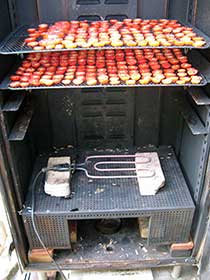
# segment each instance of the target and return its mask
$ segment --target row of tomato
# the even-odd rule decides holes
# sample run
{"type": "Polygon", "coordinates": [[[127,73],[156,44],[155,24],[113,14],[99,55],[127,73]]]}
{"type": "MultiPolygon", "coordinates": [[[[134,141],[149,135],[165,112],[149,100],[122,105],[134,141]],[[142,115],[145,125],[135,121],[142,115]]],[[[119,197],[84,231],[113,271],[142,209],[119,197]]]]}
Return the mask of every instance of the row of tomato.
{"type": "Polygon", "coordinates": [[[100,50],[56,52],[44,53],[32,53],[28,55],[17,70],[15,74],[10,77],[11,81],[10,86],[14,88],[21,87],[26,88],[30,86],[50,86],[59,84],[68,85],[74,84],[78,86],[85,83],[91,87],[98,84],[105,85],[118,85],[122,83],[129,85],[133,85],[139,83],[143,85],[149,83],[162,84],[187,84],[185,83],[199,84],[202,79],[197,70],[188,62],[188,58],[184,55],[180,49],[153,49],[133,50],[129,49],[123,50],[100,50]]]}
{"type": "Polygon", "coordinates": [[[57,22],[51,25],[45,24],[41,24],[36,28],[28,28],[28,37],[25,39],[25,43],[30,47],[36,50],[53,49],[60,49],[65,48],[70,49],[78,47],[88,48],[91,47],[96,47],[111,46],[116,47],[127,46],[131,47],[136,46],[150,46],[154,47],[161,46],[188,46],[201,47],[206,44],[205,39],[195,33],[191,27],[186,27],[174,20],[163,19],[157,20],[144,20],[139,18],[135,19],[124,19],[122,22],[112,18],[110,21],[96,21],[90,23],[86,21],[63,21],[57,22]]]}

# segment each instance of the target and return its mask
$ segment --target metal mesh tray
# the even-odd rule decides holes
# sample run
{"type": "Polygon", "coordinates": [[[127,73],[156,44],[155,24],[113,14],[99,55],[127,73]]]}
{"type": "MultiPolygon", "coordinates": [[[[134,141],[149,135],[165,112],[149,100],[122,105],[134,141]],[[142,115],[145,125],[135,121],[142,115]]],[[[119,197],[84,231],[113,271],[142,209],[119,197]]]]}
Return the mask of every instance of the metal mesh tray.
{"type": "MultiPolygon", "coordinates": [[[[166,180],[166,185],[154,196],[141,196],[139,190],[137,179],[109,179],[89,180],[83,172],[76,172],[73,176],[71,184],[72,189],[75,193],[71,199],[66,199],[51,197],[45,194],[43,189],[43,177],[40,181],[36,188],[36,215],[67,215],[69,219],[86,219],[112,217],[137,217],[147,212],[156,211],[165,211],[179,209],[180,211],[194,209],[194,205],[184,178],[172,148],[163,146],[157,149],[147,147],[142,150],[145,152],[149,149],[158,152],[163,170],[166,180]]],[[[23,216],[31,214],[31,194],[30,190],[22,212],[23,216]]],[[[36,164],[33,177],[43,167],[47,164],[47,157],[39,157],[36,164]]],[[[97,154],[97,151],[79,153],[81,163],[87,155],[93,154],[97,154]]],[[[127,153],[123,150],[118,152],[120,154],[127,153]]],[[[113,150],[112,154],[117,152],[113,150]]]]}
{"type": "Polygon", "coordinates": [[[13,90],[33,90],[38,89],[36,90],[43,89],[59,89],[78,88],[116,88],[143,87],[159,87],[178,86],[178,87],[182,86],[189,87],[193,86],[194,87],[200,86],[204,86],[208,83],[207,82],[204,76],[200,73],[197,73],[202,77],[202,81],[198,84],[187,83],[183,85],[177,84],[159,84],[151,83],[144,85],[138,84],[132,85],[128,85],[122,82],[118,85],[111,85],[109,84],[105,85],[99,84],[92,86],[87,85],[86,83],[82,83],[82,84],[77,86],[72,83],[69,85],[65,85],[61,83],[51,86],[40,86],[34,87],[36,86],[31,86],[23,88],[22,87],[16,88],[14,88],[10,87],[10,77],[17,69],[19,65],[16,65],[5,78],[0,84],[0,89],[4,90],[8,89],[13,90]]]}
{"type": "Polygon", "coordinates": [[[198,29],[193,26],[189,24],[183,24],[181,21],[181,24],[188,27],[192,27],[194,32],[199,36],[203,37],[205,39],[206,43],[203,47],[197,48],[196,48],[192,46],[172,46],[166,47],[162,46],[156,47],[147,46],[141,47],[140,46],[134,47],[126,47],[128,46],[116,47],[109,46],[101,47],[94,47],[84,48],[80,47],[69,49],[64,49],[66,48],[61,49],[43,50],[36,51],[29,47],[24,43],[25,38],[29,35],[27,35],[27,29],[32,26],[30,26],[24,25],[19,27],[4,39],[0,45],[0,53],[3,54],[19,54],[23,53],[44,52],[66,51],[73,50],[81,50],[102,49],[136,49],[153,48],[157,48],[161,49],[166,48],[197,49],[204,49],[209,48],[210,44],[210,38],[198,29]]]}

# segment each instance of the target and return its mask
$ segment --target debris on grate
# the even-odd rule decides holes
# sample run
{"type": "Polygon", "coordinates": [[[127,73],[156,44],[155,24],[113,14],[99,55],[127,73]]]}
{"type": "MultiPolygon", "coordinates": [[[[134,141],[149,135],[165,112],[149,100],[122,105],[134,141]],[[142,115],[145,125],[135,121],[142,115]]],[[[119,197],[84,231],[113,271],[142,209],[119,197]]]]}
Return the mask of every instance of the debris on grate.
{"type": "Polygon", "coordinates": [[[104,188],[97,188],[95,192],[95,194],[97,194],[105,191],[104,188]]]}

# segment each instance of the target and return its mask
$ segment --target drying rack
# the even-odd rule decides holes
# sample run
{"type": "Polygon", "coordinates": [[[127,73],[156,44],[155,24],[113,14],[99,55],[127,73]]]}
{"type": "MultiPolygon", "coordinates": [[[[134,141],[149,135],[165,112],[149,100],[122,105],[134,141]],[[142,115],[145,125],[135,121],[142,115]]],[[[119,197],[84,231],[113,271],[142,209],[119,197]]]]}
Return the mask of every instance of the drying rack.
{"type": "Polygon", "coordinates": [[[24,42],[25,38],[28,37],[27,30],[28,28],[32,28],[36,26],[31,26],[27,25],[21,26],[12,32],[4,39],[0,45],[0,53],[3,54],[18,54],[25,53],[46,52],[51,52],[75,50],[91,50],[96,49],[94,50],[101,49],[142,49],[146,48],[151,49],[157,48],[162,49],[166,48],[173,49],[171,48],[190,49],[205,49],[209,48],[210,44],[210,38],[201,31],[190,24],[185,24],[180,21],[180,23],[184,26],[191,27],[195,33],[199,36],[203,37],[205,39],[206,43],[205,45],[199,48],[198,48],[191,46],[167,46],[169,47],[161,46],[156,47],[146,46],[136,46],[132,47],[128,46],[116,47],[109,46],[99,47],[92,47],[86,48],[78,47],[70,49],[64,49],[66,48],[59,49],[41,50],[37,51],[27,46],[24,42]]]}
{"type": "Polygon", "coordinates": [[[203,78],[199,84],[186,83],[181,85],[179,84],[174,83],[170,84],[157,84],[153,83],[145,84],[139,84],[137,81],[137,84],[133,85],[128,85],[122,82],[119,83],[121,84],[115,85],[108,84],[106,85],[99,84],[89,86],[85,82],[80,85],[75,85],[72,83],[69,85],[65,85],[61,83],[51,86],[29,86],[24,88],[20,87],[14,88],[10,87],[11,79],[10,81],[10,76],[14,74],[20,65],[16,65],[9,73],[0,84],[0,89],[5,90],[7,89],[15,91],[24,90],[30,90],[51,89],[72,89],[93,88],[105,88],[103,89],[110,88],[127,88],[134,87],[132,88],[147,87],[178,87],[182,86],[189,87],[196,87],[205,86],[207,83],[206,75],[205,77],[201,72],[197,73],[203,78]]]}

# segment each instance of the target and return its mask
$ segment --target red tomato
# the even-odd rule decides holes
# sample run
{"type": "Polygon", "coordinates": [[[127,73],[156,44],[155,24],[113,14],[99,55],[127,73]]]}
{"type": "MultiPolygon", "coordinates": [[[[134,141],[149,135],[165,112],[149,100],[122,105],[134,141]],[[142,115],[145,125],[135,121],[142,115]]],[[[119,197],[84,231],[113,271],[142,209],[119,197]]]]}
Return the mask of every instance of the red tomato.
{"type": "Polygon", "coordinates": [[[51,66],[47,68],[46,71],[53,72],[54,72],[56,71],[56,67],[55,66],[51,66]]]}
{"type": "Polygon", "coordinates": [[[188,59],[187,61],[187,57],[183,56],[178,56],[180,57],[177,57],[181,63],[187,63],[188,59]]]}
{"type": "Polygon", "coordinates": [[[168,69],[164,69],[164,72],[167,73],[174,73],[174,69],[170,68],[168,69]]]}
{"type": "Polygon", "coordinates": [[[17,88],[20,87],[20,82],[18,81],[13,81],[15,82],[11,82],[9,86],[13,88],[17,88]]]}
{"type": "Polygon", "coordinates": [[[153,75],[162,74],[162,70],[158,69],[157,70],[153,70],[152,73],[153,75]]]}
{"type": "Polygon", "coordinates": [[[49,76],[53,76],[54,72],[47,71],[43,74],[49,76]]]}
{"type": "Polygon", "coordinates": [[[65,76],[65,80],[72,80],[74,78],[74,74],[70,74],[72,75],[68,74],[66,75],[65,76]]]}
{"type": "Polygon", "coordinates": [[[145,63],[144,64],[140,64],[139,67],[141,69],[148,69],[149,67],[149,65],[145,63]]]}
{"type": "Polygon", "coordinates": [[[20,87],[24,88],[29,87],[29,82],[20,82],[20,87]]]}
{"type": "Polygon", "coordinates": [[[60,74],[57,74],[52,77],[58,79],[63,79],[64,75],[60,74]]]}
{"type": "Polygon", "coordinates": [[[31,67],[29,68],[28,69],[27,67],[26,72],[31,73],[32,73],[36,70],[35,69],[31,67]]]}
{"type": "Polygon", "coordinates": [[[30,81],[30,83],[32,86],[36,86],[36,87],[40,86],[40,80],[36,79],[34,79],[30,81]]]}
{"type": "MultiPolygon", "coordinates": [[[[51,65],[56,67],[57,65],[58,67],[59,63],[58,61],[55,61],[51,62],[51,65]]],[[[70,66],[69,62],[68,60],[68,63],[70,66]]]]}
{"type": "Polygon", "coordinates": [[[52,78],[52,75],[49,75],[45,74],[40,78],[46,80],[44,79],[49,80],[52,78]]]}
{"type": "Polygon", "coordinates": [[[156,70],[160,69],[160,65],[158,63],[154,64],[150,65],[150,67],[153,69],[151,70],[156,70]]]}
{"type": "Polygon", "coordinates": [[[31,67],[31,62],[27,61],[23,61],[22,66],[23,68],[27,68],[31,67]]]}
{"type": "Polygon", "coordinates": [[[42,30],[47,30],[48,26],[48,24],[39,24],[39,29],[42,30]]]}
{"type": "Polygon", "coordinates": [[[40,76],[44,74],[45,70],[44,72],[42,71],[36,71],[35,73],[40,76]]]}
{"type": "Polygon", "coordinates": [[[138,66],[134,65],[129,65],[128,68],[130,70],[138,70],[138,66]]]}
{"type": "Polygon", "coordinates": [[[140,73],[141,73],[144,74],[142,73],[146,74],[151,73],[148,67],[146,70],[146,68],[144,69],[140,69],[140,73]]]}
{"type": "Polygon", "coordinates": [[[90,78],[96,78],[96,73],[93,73],[86,75],[86,80],[90,78]]]}
{"type": "Polygon", "coordinates": [[[173,65],[175,65],[179,63],[179,61],[177,59],[173,58],[174,59],[170,59],[169,62],[173,65]]]}
{"type": "Polygon", "coordinates": [[[96,66],[97,68],[101,68],[105,67],[105,62],[96,61],[96,66]]]}
{"type": "Polygon", "coordinates": [[[56,70],[56,74],[61,75],[62,75],[67,71],[65,70],[61,70],[63,69],[59,70],[56,70]]]}
{"type": "Polygon", "coordinates": [[[192,65],[188,63],[185,63],[181,64],[181,67],[184,68],[191,68],[192,66],[192,65]]]}
{"type": "Polygon", "coordinates": [[[31,80],[36,79],[34,80],[39,80],[41,76],[42,75],[34,74],[30,77],[31,80]]]}
{"type": "Polygon", "coordinates": [[[28,46],[28,43],[35,42],[35,38],[31,37],[29,37],[25,39],[24,42],[27,43],[28,46]]]}
{"type": "Polygon", "coordinates": [[[78,65],[86,65],[86,59],[84,59],[80,58],[79,60],[78,58],[78,65]]]}
{"type": "Polygon", "coordinates": [[[176,65],[172,65],[171,68],[174,70],[178,70],[180,67],[177,63],[176,65]]]}
{"type": "Polygon", "coordinates": [[[136,65],[137,62],[136,59],[133,59],[129,58],[131,59],[126,59],[128,65],[136,65]]]}
{"type": "Polygon", "coordinates": [[[147,59],[151,61],[155,61],[153,60],[157,61],[157,58],[154,58],[154,55],[152,54],[150,55],[145,56],[146,58],[147,59]]]}
{"type": "Polygon", "coordinates": [[[27,43],[28,46],[32,48],[36,47],[37,45],[38,47],[38,42],[35,42],[34,40],[31,42],[27,43]]]}
{"type": "Polygon", "coordinates": [[[143,58],[139,60],[138,61],[139,64],[143,64],[147,63],[147,60],[144,58],[143,58]]]}
{"type": "Polygon", "coordinates": [[[32,64],[31,64],[33,68],[37,68],[41,65],[40,64],[39,62],[32,62],[32,64]]]}
{"type": "Polygon", "coordinates": [[[29,33],[33,33],[36,32],[36,29],[34,28],[31,28],[27,29],[28,34],[29,33]]]}
{"type": "Polygon", "coordinates": [[[170,63],[166,62],[164,62],[163,64],[162,62],[162,67],[165,69],[167,69],[171,67],[170,63]]]}
{"type": "Polygon", "coordinates": [[[29,81],[29,77],[24,77],[24,76],[20,78],[20,81],[23,82],[28,82],[29,81]]]}
{"type": "Polygon", "coordinates": [[[110,61],[106,61],[106,65],[109,66],[115,66],[116,64],[114,60],[110,61]]]}
{"type": "Polygon", "coordinates": [[[14,75],[10,77],[10,80],[13,81],[19,81],[20,80],[20,76],[16,75],[14,75]]]}
{"type": "Polygon", "coordinates": [[[61,61],[60,62],[60,66],[68,66],[68,60],[63,61],[65,60],[61,61]]]}
{"type": "Polygon", "coordinates": [[[26,73],[28,72],[22,74],[24,75],[21,76],[30,77],[31,75],[31,73],[26,73]]]}
{"type": "Polygon", "coordinates": [[[82,78],[76,78],[78,79],[74,79],[73,82],[75,85],[79,85],[83,83],[84,81],[84,79],[82,78]]]}
{"type": "Polygon", "coordinates": [[[197,69],[193,68],[188,68],[187,71],[188,75],[193,76],[193,75],[197,75],[198,71],[197,69]]]}
{"type": "Polygon", "coordinates": [[[35,51],[39,51],[44,50],[44,47],[42,46],[36,46],[33,48],[35,51]]]}

